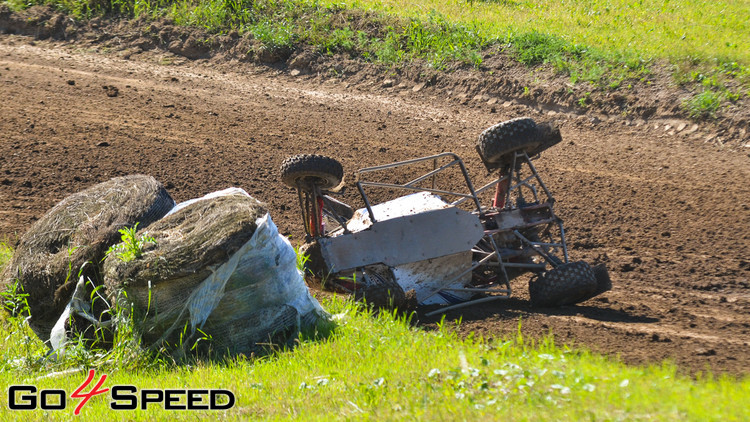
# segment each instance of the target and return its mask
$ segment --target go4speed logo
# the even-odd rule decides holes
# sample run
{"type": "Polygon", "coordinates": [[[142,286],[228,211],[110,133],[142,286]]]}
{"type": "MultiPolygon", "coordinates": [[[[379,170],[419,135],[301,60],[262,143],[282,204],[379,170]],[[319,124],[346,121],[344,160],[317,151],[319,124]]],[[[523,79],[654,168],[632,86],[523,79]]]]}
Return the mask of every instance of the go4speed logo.
{"type": "Polygon", "coordinates": [[[101,375],[97,381],[89,391],[85,391],[95,378],[95,370],[90,369],[86,380],[69,395],[63,389],[39,389],[33,385],[13,385],[8,388],[8,409],[17,411],[41,409],[46,410],[64,410],[68,408],[68,399],[78,401],[73,411],[74,415],[79,415],[84,407],[92,397],[109,393],[109,408],[113,410],[148,410],[150,406],[159,405],[165,410],[224,410],[231,409],[235,404],[236,400],[234,395],[231,391],[224,389],[140,389],[131,385],[116,385],[109,388],[103,388],[107,375],[101,375]]]}

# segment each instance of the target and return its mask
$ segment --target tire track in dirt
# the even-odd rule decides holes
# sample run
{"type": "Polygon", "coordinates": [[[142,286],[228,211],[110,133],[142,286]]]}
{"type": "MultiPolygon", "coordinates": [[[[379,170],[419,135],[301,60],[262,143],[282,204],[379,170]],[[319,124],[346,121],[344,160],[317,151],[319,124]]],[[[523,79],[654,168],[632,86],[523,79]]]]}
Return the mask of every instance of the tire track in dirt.
{"type": "Polygon", "coordinates": [[[678,327],[664,326],[656,326],[636,323],[626,324],[613,322],[595,321],[586,318],[574,316],[554,316],[553,318],[564,320],[568,320],[583,325],[599,325],[631,334],[659,334],[696,340],[707,343],[720,344],[728,343],[736,345],[749,346],[750,344],[746,341],[705,334],[683,330],[678,327]]]}

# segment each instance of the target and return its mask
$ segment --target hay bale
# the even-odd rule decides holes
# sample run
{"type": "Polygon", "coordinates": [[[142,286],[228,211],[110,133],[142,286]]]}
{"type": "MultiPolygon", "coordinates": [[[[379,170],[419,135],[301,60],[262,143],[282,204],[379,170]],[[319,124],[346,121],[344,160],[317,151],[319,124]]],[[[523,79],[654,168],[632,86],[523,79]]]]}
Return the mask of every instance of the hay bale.
{"type": "MultiPolygon", "coordinates": [[[[112,255],[104,261],[104,281],[107,291],[113,295],[122,290],[127,293],[127,298],[141,314],[155,317],[144,334],[144,340],[150,343],[157,342],[179,318],[188,296],[219,266],[224,263],[252,237],[257,227],[257,220],[268,212],[259,201],[245,195],[235,194],[197,201],[154,223],[145,233],[156,240],[156,245],[145,251],[141,257],[129,262],[124,262],[112,255]]],[[[168,332],[165,338],[171,338],[168,332]]]]}
{"type": "Polygon", "coordinates": [[[144,347],[164,347],[176,353],[189,348],[206,332],[212,339],[206,343],[214,355],[250,353],[258,349],[259,343],[283,343],[295,337],[302,327],[316,323],[325,313],[309,292],[296,265],[296,255],[287,238],[280,235],[262,204],[242,191],[202,199],[175,211],[150,227],[143,234],[156,238],[156,245],[134,261],[123,262],[110,255],[104,263],[104,282],[108,292],[126,309],[133,309],[134,322],[138,325],[144,347]]]}
{"type": "Polygon", "coordinates": [[[152,177],[140,174],[116,178],[91,187],[67,197],[50,210],[27,231],[21,239],[13,257],[0,276],[0,288],[4,289],[17,278],[27,294],[31,317],[29,323],[34,332],[44,341],[49,340],[49,333],[70,299],[78,279],[78,272],[85,263],[91,263],[83,268],[83,275],[96,282],[100,279],[100,264],[108,248],[120,240],[119,229],[139,223],[139,227],[145,227],[164,216],[174,205],[174,201],[159,182],[152,177]]]}

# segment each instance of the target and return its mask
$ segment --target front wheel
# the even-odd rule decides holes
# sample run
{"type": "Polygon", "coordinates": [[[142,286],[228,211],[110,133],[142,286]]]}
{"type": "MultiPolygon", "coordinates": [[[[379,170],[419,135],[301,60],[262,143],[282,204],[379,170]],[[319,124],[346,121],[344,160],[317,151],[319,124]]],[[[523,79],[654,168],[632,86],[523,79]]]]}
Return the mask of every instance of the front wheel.
{"type": "Polygon", "coordinates": [[[535,307],[554,307],[575,304],[594,296],[597,289],[597,280],[591,267],[583,261],[579,261],[561,265],[543,273],[530,281],[529,289],[531,304],[535,307]]]}
{"type": "Polygon", "coordinates": [[[604,264],[597,264],[592,269],[596,282],[596,288],[594,292],[588,296],[581,300],[582,301],[587,300],[612,289],[612,283],[607,269],[604,264]]]}
{"type": "Polygon", "coordinates": [[[299,188],[306,191],[313,191],[315,186],[324,190],[329,190],[339,186],[343,179],[343,166],[335,159],[320,155],[310,155],[304,154],[290,157],[283,161],[281,167],[281,178],[283,182],[290,187],[299,188]]]}

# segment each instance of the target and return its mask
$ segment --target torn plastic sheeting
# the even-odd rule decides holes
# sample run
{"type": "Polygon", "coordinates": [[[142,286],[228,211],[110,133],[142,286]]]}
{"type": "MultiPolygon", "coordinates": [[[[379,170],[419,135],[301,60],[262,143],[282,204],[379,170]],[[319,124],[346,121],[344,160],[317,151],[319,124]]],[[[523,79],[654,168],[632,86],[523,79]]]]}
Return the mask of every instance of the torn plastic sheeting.
{"type": "Polygon", "coordinates": [[[212,192],[201,197],[188,200],[181,202],[173,207],[164,217],[171,215],[180,210],[199,201],[211,199],[216,198],[223,196],[234,195],[243,195],[248,197],[252,197],[244,189],[236,187],[231,187],[223,190],[212,192]]]}
{"type": "MultiPolygon", "coordinates": [[[[251,238],[224,263],[212,270],[211,274],[194,289],[187,299],[178,317],[154,344],[158,345],[167,339],[171,333],[182,328],[186,320],[190,321],[191,335],[205,326],[209,327],[207,332],[218,344],[231,343],[230,339],[241,338],[252,344],[252,339],[261,339],[275,332],[288,329],[291,322],[284,309],[292,307],[297,315],[293,318],[296,331],[305,325],[314,324],[319,319],[328,315],[310,294],[296,265],[296,254],[288,239],[280,235],[268,212],[257,220],[257,228],[251,238]],[[249,323],[242,325],[243,318],[249,323]],[[238,321],[242,326],[236,328],[238,321]],[[255,320],[251,327],[250,320],[255,320]]],[[[231,188],[179,204],[170,214],[194,202],[226,195],[240,194],[250,196],[243,189],[231,188]]],[[[157,325],[157,316],[150,320],[157,325]]]]}
{"type": "Polygon", "coordinates": [[[111,325],[110,321],[103,322],[96,319],[92,314],[90,305],[86,298],[87,294],[86,290],[84,277],[82,275],[76,285],[76,286],[71,298],[66,307],[51,330],[49,342],[53,350],[59,350],[67,343],[68,339],[66,327],[66,323],[74,316],[79,316],[89,321],[95,327],[105,327],[111,325]]]}
{"type": "MultiPolygon", "coordinates": [[[[149,280],[148,284],[130,287],[129,296],[122,295],[117,299],[126,310],[133,304],[138,304],[137,296],[148,298],[142,305],[149,316],[137,321],[144,333],[144,347],[159,347],[164,344],[176,346],[176,342],[186,338],[175,336],[187,329],[186,335],[194,335],[200,328],[214,340],[210,343],[220,350],[241,353],[251,352],[259,343],[268,342],[270,335],[279,340],[278,334],[288,335],[284,338],[289,340],[303,327],[317,323],[320,318],[327,318],[327,314],[311,295],[297,266],[296,254],[288,239],[281,235],[267,212],[254,220],[256,228],[245,242],[223,262],[202,269],[209,276],[180,286],[180,280],[149,280]],[[155,293],[157,287],[167,287],[176,300],[151,302],[151,295],[155,293]]],[[[68,337],[66,323],[71,317],[78,316],[88,319],[95,318],[91,315],[84,282],[80,280],[71,299],[55,325],[52,343],[54,350],[63,347],[68,337]]],[[[250,196],[243,189],[231,188],[178,204],[168,215],[196,202],[231,195],[250,196]]]]}
{"type": "Polygon", "coordinates": [[[55,324],[50,333],[50,344],[53,350],[57,350],[63,347],[67,341],[67,336],[65,326],[65,324],[71,316],[72,313],[83,310],[81,305],[84,293],[85,295],[84,281],[82,276],[76,286],[73,295],[55,324]]]}
{"type": "Polygon", "coordinates": [[[281,305],[289,305],[296,309],[300,316],[315,311],[321,316],[326,313],[316,300],[310,296],[301,274],[296,267],[296,256],[293,248],[287,239],[280,235],[268,213],[257,222],[258,227],[250,240],[246,243],[195,289],[188,299],[185,306],[190,312],[191,329],[202,328],[217,307],[222,312],[234,309],[258,309],[281,305]],[[225,289],[228,283],[237,286],[231,297],[225,296],[225,289]]]}

